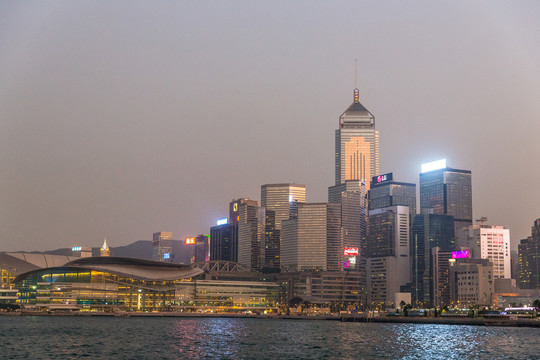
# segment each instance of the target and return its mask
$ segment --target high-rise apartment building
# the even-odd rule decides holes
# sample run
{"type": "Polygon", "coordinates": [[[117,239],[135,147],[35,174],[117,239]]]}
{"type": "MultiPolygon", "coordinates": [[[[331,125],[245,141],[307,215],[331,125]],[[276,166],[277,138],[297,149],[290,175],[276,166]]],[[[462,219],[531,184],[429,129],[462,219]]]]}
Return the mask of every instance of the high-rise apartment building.
{"type": "Polygon", "coordinates": [[[285,183],[279,184],[266,184],[261,186],[261,205],[264,209],[265,213],[264,230],[264,248],[261,252],[264,254],[263,263],[260,267],[271,269],[280,269],[280,253],[281,231],[282,221],[289,219],[297,213],[298,203],[305,203],[306,199],[305,194],[305,185],[285,183]]]}
{"type": "Polygon", "coordinates": [[[521,240],[518,247],[519,255],[519,285],[521,289],[540,289],[540,219],[535,219],[532,229],[532,235],[525,239],[521,240]]]}
{"type": "Polygon", "coordinates": [[[369,190],[369,182],[371,178],[379,173],[379,132],[375,128],[375,118],[359,101],[359,92],[357,88],[354,91],[354,101],[344,113],[339,118],[339,127],[336,131],[335,136],[335,185],[343,184],[347,180],[364,180],[367,190],[369,190]]]}
{"type": "Polygon", "coordinates": [[[448,168],[444,159],[436,162],[421,165],[423,169],[420,175],[420,213],[425,214],[449,215],[454,217],[454,234],[459,242],[461,237],[466,237],[466,231],[472,223],[472,194],[471,171],[448,168]]]}
{"type": "Polygon", "coordinates": [[[174,257],[173,255],[172,240],[172,232],[157,232],[153,234],[153,239],[152,244],[153,248],[152,259],[155,261],[172,262],[174,257]]]}
{"type": "Polygon", "coordinates": [[[340,232],[340,216],[341,208],[339,204],[316,203],[299,203],[296,216],[282,222],[281,233],[282,238],[281,255],[281,267],[283,272],[298,271],[338,271],[341,267],[341,256],[342,252],[340,232]]]}

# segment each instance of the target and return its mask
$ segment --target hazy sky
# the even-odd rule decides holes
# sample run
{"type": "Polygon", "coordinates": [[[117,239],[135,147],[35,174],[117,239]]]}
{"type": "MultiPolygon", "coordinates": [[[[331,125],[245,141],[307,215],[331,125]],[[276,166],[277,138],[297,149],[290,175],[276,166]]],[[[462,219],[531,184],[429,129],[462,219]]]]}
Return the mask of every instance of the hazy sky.
{"type": "Polygon", "coordinates": [[[76,245],[99,246],[106,235],[110,246],[124,245],[139,239],[150,239],[154,231],[172,231],[175,239],[207,232],[217,218],[226,217],[230,200],[244,196],[259,200],[261,183],[293,182],[306,184],[308,201],[327,201],[327,187],[334,183],[334,134],[340,114],[351,104],[354,85],[354,58],[358,59],[360,100],[375,116],[381,139],[381,172],[394,172],[394,179],[417,183],[421,163],[446,157],[451,167],[473,170],[473,217],[487,216],[490,223],[510,227],[513,247],[529,233],[534,219],[540,218],[540,1],[324,1],[163,1],[157,2],[63,1],[1,1],[0,10],[0,251],[51,249],[76,245]]]}

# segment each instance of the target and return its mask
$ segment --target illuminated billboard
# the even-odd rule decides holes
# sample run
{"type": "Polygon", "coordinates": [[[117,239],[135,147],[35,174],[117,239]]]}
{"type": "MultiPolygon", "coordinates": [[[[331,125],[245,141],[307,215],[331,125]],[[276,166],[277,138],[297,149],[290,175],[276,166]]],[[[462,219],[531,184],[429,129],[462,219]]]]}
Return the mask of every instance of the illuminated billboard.
{"type": "Polygon", "coordinates": [[[76,247],[72,247],[72,251],[74,252],[83,250],[82,249],[82,247],[78,246],[76,247]]]}
{"type": "Polygon", "coordinates": [[[434,161],[433,162],[425,163],[421,165],[421,173],[423,173],[436,170],[443,169],[447,167],[447,163],[445,158],[440,160],[434,161]]]}
{"type": "Polygon", "coordinates": [[[358,248],[354,247],[347,247],[343,249],[343,254],[346,258],[347,257],[357,256],[359,252],[358,248]]]}
{"type": "Polygon", "coordinates": [[[194,237],[187,237],[189,238],[185,238],[185,245],[192,245],[196,243],[196,238],[194,237]]]}
{"type": "Polygon", "coordinates": [[[371,180],[371,184],[373,185],[377,184],[382,183],[393,180],[393,173],[387,173],[381,175],[372,177],[371,180]]]}
{"type": "Polygon", "coordinates": [[[171,257],[171,253],[164,253],[163,255],[163,259],[170,259],[171,257]]]}
{"type": "Polygon", "coordinates": [[[452,259],[469,258],[469,250],[463,250],[461,251],[455,251],[451,253],[451,255],[452,259]]]}
{"type": "Polygon", "coordinates": [[[223,225],[228,223],[228,219],[226,218],[221,219],[217,220],[217,225],[220,226],[218,225],[223,225]]]}

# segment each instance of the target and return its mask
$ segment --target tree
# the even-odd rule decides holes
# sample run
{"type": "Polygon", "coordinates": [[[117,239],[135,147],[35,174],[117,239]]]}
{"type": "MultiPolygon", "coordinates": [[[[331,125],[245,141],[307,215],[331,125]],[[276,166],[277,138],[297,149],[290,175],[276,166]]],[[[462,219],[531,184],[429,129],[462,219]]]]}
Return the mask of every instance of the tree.
{"type": "Polygon", "coordinates": [[[536,299],[533,303],[532,306],[538,309],[540,309],[540,299],[536,299]]]}

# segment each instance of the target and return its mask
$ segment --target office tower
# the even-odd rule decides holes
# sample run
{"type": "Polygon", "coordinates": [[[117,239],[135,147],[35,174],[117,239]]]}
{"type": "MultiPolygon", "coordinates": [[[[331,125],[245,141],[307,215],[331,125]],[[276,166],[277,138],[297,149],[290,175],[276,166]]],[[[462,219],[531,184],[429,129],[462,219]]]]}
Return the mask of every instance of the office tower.
{"type": "Polygon", "coordinates": [[[339,118],[339,127],[336,131],[335,136],[335,185],[343,184],[347,180],[363,180],[366,184],[366,190],[369,190],[369,181],[371,177],[379,174],[379,132],[375,128],[375,118],[359,101],[359,92],[357,88],[354,89],[354,101],[344,113],[339,118]]]}
{"type": "Polygon", "coordinates": [[[172,262],[174,257],[173,255],[172,242],[172,232],[157,232],[153,234],[153,239],[152,244],[153,248],[152,259],[155,261],[172,262]]]}
{"type": "Polygon", "coordinates": [[[283,183],[281,184],[266,184],[261,186],[261,206],[265,208],[264,251],[264,260],[260,267],[276,270],[280,268],[280,258],[281,224],[283,220],[286,220],[297,214],[297,204],[306,202],[305,193],[305,185],[297,184],[283,183]]]}
{"type": "Polygon", "coordinates": [[[454,260],[450,262],[450,287],[451,303],[456,306],[464,307],[477,306],[486,306],[491,307],[494,289],[493,270],[493,264],[487,259],[477,259],[466,258],[454,260]]]}
{"type": "Polygon", "coordinates": [[[433,292],[433,306],[435,307],[450,306],[451,301],[450,290],[450,280],[449,275],[450,265],[450,260],[453,258],[452,251],[444,251],[439,247],[435,247],[431,249],[432,251],[432,258],[431,262],[433,270],[432,284],[433,292]]]}
{"type": "Polygon", "coordinates": [[[518,247],[519,255],[519,285],[521,289],[540,289],[540,219],[535,219],[532,229],[532,235],[525,239],[521,240],[518,247]]]}
{"type": "Polygon", "coordinates": [[[416,184],[394,181],[393,176],[393,172],[372,177],[370,189],[368,193],[368,204],[369,210],[377,209],[394,206],[408,206],[412,218],[416,213],[416,184]]]}
{"type": "Polygon", "coordinates": [[[238,199],[230,203],[230,223],[238,225],[238,262],[254,270],[258,270],[260,266],[260,237],[258,220],[259,222],[259,213],[260,209],[256,201],[248,199],[238,199]]]}
{"type": "MultiPolygon", "coordinates": [[[[329,187],[328,202],[341,205],[341,245],[343,249],[340,269],[355,270],[363,272],[362,281],[365,281],[365,254],[366,246],[365,242],[367,229],[366,220],[366,191],[365,183],[360,180],[347,180],[342,184],[329,187]],[[352,256],[347,256],[346,248],[352,256]]],[[[365,282],[362,287],[365,288],[365,282]]]]}
{"type": "Polygon", "coordinates": [[[282,228],[281,267],[283,272],[312,270],[319,271],[339,271],[342,250],[340,238],[340,216],[341,208],[339,204],[316,203],[299,203],[296,216],[282,222],[282,228]]]}
{"type": "Polygon", "coordinates": [[[210,235],[201,234],[196,237],[195,240],[194,263],[202,262],[206,262],[210,260],[210,235]]]}
{"type": "Polygon", "coordinates": [[[467,229],[472,223],[472,196],[471,171],[448,168],[445,159],[431,163],[423,164],[420,176],[420,213],[425,214],[430,214],[449,215],[454,217],[454,233],[459,246],[461,246],[461,240],[467,236],[467,229]]]}
{"type": "Polygon", "coordinates": [[[372,307],[388,307],[395,306],[395,294],[400,292],[400,288],[411,281],[410,262],[410,239],[409,208],[405,206],[393,206],[379,209],[370,210],[368,220],[367,253],[367,272],[368,304],[372,307]]]}
{"type": "Polygon", "coordinates": [[[106,256],[104,257],[110,256],[110,250],[107,244],[106,237],[102,246],[100,249],[100,256],[106,256]]]}
{"type": "Polygon", "coordinates": [[[211,261],[215,260],[237,262],[238,260],[238,224],[231,224],[226,223],[217,225],[210,228],[210,259],[211,261]]]}
{"type": "Polygon", "coordinates": [[[411,293],[413,303],[420,306],[431,306],[434,297],[433,280],[432,249],[438,247],[443,251],[453,251],[455,248],[454,225],[454,219],[452,216],[431,214],[419,214],[414,217],[412,228],[411,255],[412,278],[411,293]]]}
{"type": "Polygon", "coordinates": [[[493,274],[495,279],[504,278],[511,278],[510,253],[510,231],[502,226],[494,226],[482,224],[477,224],[469,226],[469,234],[466,247],[471,249],[473,258],[489,259],[493,264],[493,274]]]}

